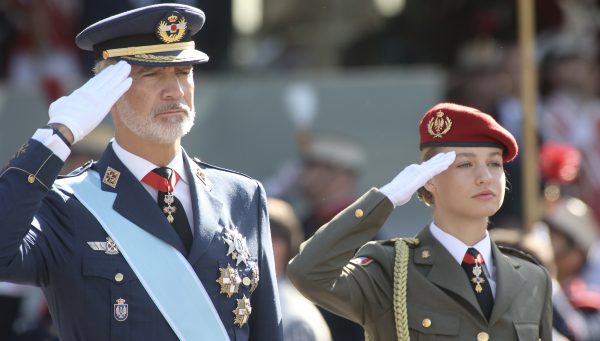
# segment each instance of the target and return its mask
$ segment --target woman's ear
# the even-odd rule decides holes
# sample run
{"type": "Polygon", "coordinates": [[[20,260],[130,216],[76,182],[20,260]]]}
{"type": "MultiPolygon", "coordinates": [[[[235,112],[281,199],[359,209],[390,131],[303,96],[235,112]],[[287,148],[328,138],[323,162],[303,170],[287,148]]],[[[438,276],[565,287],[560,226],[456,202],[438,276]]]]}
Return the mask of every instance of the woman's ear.
{"type": "Polygon", "coordinates": [[[435,188],[435,186],[432,178],[425,183],[423,187],[428,191],[430,192],[434,192],[435,188]]]}

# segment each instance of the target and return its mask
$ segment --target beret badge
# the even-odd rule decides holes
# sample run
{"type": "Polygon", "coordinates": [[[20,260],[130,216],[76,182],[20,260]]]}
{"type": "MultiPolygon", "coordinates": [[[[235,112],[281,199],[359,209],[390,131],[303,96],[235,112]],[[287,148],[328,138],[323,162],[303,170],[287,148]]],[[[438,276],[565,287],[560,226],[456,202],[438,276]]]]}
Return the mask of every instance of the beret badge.
{"type": "Polygon", "coordinates": [[[430,119],[427,126],[428,128],[428,133],[435,138],[442,138],[444,134],[448,133],[452,126],[452,120],[441,111],[437,111],[435,116],[430,119]]]}
{"type": "Polygon", "coordinates": [[[181,41],[184,37],[187,31],[187,22],[183,16],[176,12],[172,12],[163,18],[158,24],[156,30],[156,34],[159,39],[163,42],[168,44],[177,42],[181,41]]]}

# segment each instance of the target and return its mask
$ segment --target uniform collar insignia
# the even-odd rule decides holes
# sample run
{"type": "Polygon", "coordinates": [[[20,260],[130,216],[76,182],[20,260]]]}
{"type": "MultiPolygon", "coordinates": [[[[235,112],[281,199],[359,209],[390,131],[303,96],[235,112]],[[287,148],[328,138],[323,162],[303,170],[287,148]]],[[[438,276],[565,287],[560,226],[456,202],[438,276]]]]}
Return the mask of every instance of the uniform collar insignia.
{"type": "Polygon", "coordinates": [[[210,190],[213,186],[212,182],[211,182],[201,168],[197,167],[195,167],[195,176],[203,183],[206,188],[210,190]]]}
{"type": "Polygon", "coordinates": [[[113,188],[116,188],[120,175],[120,172],[108,166],[104,174],[102,182],[107,185],[113,188]]]}

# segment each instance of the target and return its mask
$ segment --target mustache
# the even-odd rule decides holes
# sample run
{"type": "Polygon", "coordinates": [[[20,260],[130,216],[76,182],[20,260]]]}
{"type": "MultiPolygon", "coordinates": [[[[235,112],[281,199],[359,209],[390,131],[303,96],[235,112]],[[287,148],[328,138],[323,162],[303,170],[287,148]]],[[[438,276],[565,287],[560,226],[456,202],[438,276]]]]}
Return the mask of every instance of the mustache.
{"type": "Polygon", "coordinates": [[[185,112],[187,116],[191,116],[194,112],[185,102],[181,101],[176,101],[178,102],[173,102],[165,104],[162,105],[154,109],[151,116],[155,116],[163,112],[173,110],[181,110],[185,112]]]}

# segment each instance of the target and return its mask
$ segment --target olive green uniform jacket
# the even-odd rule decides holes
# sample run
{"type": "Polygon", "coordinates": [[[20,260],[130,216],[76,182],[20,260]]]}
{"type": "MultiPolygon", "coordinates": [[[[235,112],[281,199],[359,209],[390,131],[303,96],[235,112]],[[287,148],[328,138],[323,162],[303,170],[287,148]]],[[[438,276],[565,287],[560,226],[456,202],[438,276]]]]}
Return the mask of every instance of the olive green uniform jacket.
{"type": "MultiPolygon", "coordinates": [[[[492,251],[496,272],[496,288],[495,303],[489,323],[481,311],[465,272],[445,248],[432,236],[427,227],[418,234],[419,245],[409,249],[407,289],[408,328],[411,340],[502,340],[551,341],[552,315],[551,292],[551,280],[545,269],[517,255],[502,253],[492,241],[492,251]]],[[[393,300],[393,291],[395,255],[394,240],[369,242],[386,220],[393,209],[392,203],[376,189],[372,189],[345,210],[319,229],[315,235],[303,244],[299,253],[288,265],[289,278],[300,292],[317,304],[337,314],[361,324],[371,340],[397,340],[393,300]],[[373,262],[363,265],[357,265],[349,261],[355,256],[369,256],[373,262]]]]}

